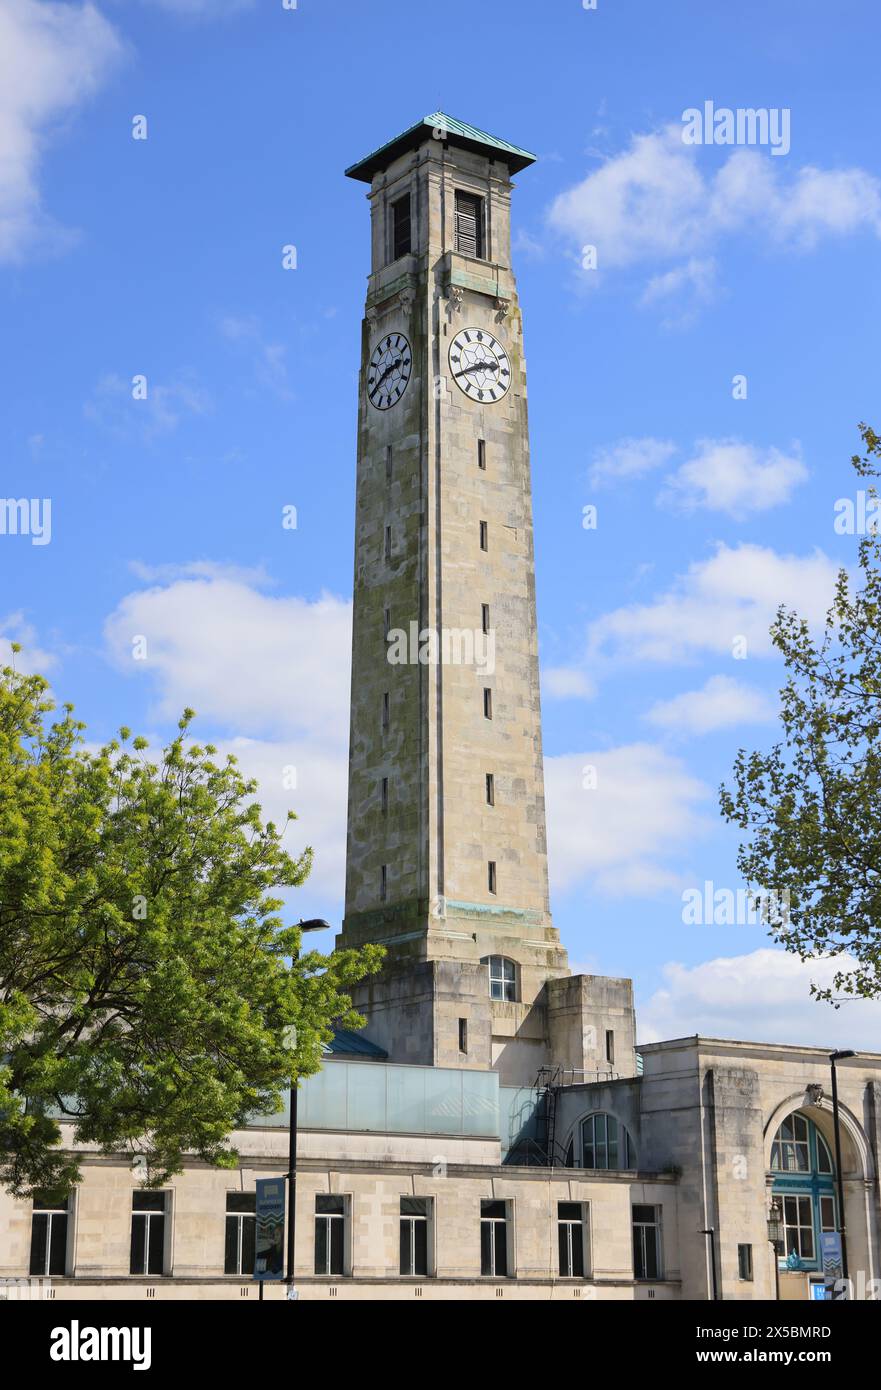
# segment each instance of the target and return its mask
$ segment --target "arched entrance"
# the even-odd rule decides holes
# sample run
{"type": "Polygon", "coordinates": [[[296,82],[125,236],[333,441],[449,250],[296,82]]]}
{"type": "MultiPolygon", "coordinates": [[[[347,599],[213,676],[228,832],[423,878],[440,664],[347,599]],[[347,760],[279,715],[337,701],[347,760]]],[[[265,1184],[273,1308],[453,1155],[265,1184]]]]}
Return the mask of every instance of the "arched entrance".
{"type": "Polygon", "coordinates": [[[834,1167],[831,1148],[815,1120],[802,1110],[794,1110],[781,1121],[772,1138],[770,1164],[771,1198],[779,1204],[782,1224],[782,1251],[780,1255],[780,1269],[790,1272],[821,1272],[823,1268],[821,1235],[839,1230],[834,1167]]]}

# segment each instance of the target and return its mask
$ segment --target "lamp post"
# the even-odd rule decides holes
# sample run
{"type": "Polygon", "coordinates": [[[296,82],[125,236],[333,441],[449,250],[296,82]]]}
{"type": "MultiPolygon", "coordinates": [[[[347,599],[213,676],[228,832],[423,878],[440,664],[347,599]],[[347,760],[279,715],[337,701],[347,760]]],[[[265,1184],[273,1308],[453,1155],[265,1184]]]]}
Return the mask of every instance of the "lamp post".
{"type": "Polygon", "coordinates": [[[775,1278],[775,1299],[779,1301],[779,1262],[780,1246],[783,1240],[783,1230],[782,1210],[779,1197],[773,1195],[768,1212],[767,1225],[768,1239],[773,1251],[775,1278]]]}
{"type": "Polygon", "coordinates": [[[718,1301],[716,1261],[715,1234],[715,1228],[707,1228],[698,1232],[709,1237],[710,1243],[711,1270],[712,1286],[712,1301],[718,1301]]]}
{"type": "Polygon", "coordinates": [[[846,1281],[848,1277],[848,1265],[846,1235],[846,1226],[841,1151],[839,1104],[838,1097],[836,1063],[857,1056],[855,1050],[839,1050],[830,1054],[834,1138],[839,1216],[839,1231],[841,1242],[842,1279],[846,1281]]]}
{"type": "MultiPolygon", "coordinates": [[[[293,1053],[296,1046],[296,1028],[292,1026],[285,1030],[284,1044],[291,1052],[291,1067],[289,1108],[288,1219],[286,1278],[289,1299],[295,1298],[294,1285],[296,1207],[297,1133],[297,1102],[298,1092],[293,1053]]],[[[298,922],[299,930],[304,933],[331,929],[324,919],[311,919],[298,922]]],[[[299,958],[299,950],[292,955],[292,967],[299,958]]]]}

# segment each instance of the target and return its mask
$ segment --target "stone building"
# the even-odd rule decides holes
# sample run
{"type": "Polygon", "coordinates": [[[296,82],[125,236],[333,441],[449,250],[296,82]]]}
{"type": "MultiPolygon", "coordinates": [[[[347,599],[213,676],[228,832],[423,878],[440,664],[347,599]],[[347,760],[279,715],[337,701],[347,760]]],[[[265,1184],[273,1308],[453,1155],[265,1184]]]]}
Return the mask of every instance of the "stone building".
{"type": "MultiPolygon", "coordinates": [[[[630,980],[572,974],[551,918],[548,889],[524,349],[510,238],[511,178],[534,162],[530,153],[436,112],[346,171],[369,187],[372,257],[363,324],[359,404],[348,835],[343,946],[382,942],[388,966],[355,997],[368,1022],[362,1035],[338,1034],[321,1072],[301,1086],[295,1284],[305,1298],[710,1299],[806,1298],[823,1272],[823,1249],[840,1228],[839,1187],[843,1193],[851,1280],[857,1297],[873,1296],[879,1271],[881,1055],[855,1057],[838,1065],[841,1118],[840,1184],[827,1088],[829,1060],[824,1050],[692,1037],[638,1047],[630,980]]],[[[253,1298],[254,1182],[287,1169],[287,1115],[254,1118],[233,1140],[242,1158],[234,1174],[191,1161],[163,1192],[146,1192],[128,1163],[85,1152],[82,1183],[65,1209],[0,1197],[0,1279],[51,1278],[55,1298],[253,1298]]]]}

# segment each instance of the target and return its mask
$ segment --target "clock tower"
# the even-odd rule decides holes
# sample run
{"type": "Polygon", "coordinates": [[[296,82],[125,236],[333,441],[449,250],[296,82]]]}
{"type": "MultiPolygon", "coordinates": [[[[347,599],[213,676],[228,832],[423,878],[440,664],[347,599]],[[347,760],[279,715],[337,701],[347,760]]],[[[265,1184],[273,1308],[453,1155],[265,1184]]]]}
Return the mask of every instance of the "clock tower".
{"type": "Polygon", "coordinates": [[[435,112],[345,172],[369,186],[372,255],[362,332],[359,403],[346,897],[340,948],[378,941],[389,952],[383,974],[355,993],[371,1039],[385,1047],[392,1061],[499,1070],[504,1080],[527,1083],[558,1050],[574,1009],[583,1024],[583,990],[572,977],[549,911],[525,363],[521,317],[511,259],[511,177],[534,162],[531,153],[435,112]]]}

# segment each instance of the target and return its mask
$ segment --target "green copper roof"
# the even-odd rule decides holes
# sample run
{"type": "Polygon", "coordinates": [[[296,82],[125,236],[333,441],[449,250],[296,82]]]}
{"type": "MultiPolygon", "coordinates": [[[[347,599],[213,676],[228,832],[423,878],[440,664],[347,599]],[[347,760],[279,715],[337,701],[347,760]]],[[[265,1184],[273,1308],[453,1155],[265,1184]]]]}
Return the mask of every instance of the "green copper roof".
{"type": "Polygon", "coordinates": [[[346,170],[346,176],[370,183],[374,175],[407,150],[415,148],[427,138],[428,133],[434,130],[444,130],[448,140],[457,145],[502,160],[508,164],[511,173],[516,173],[535,161],[536,155],[453,118],[442,112],[436,112],[425,117],[407,130],[346,170]]]}

